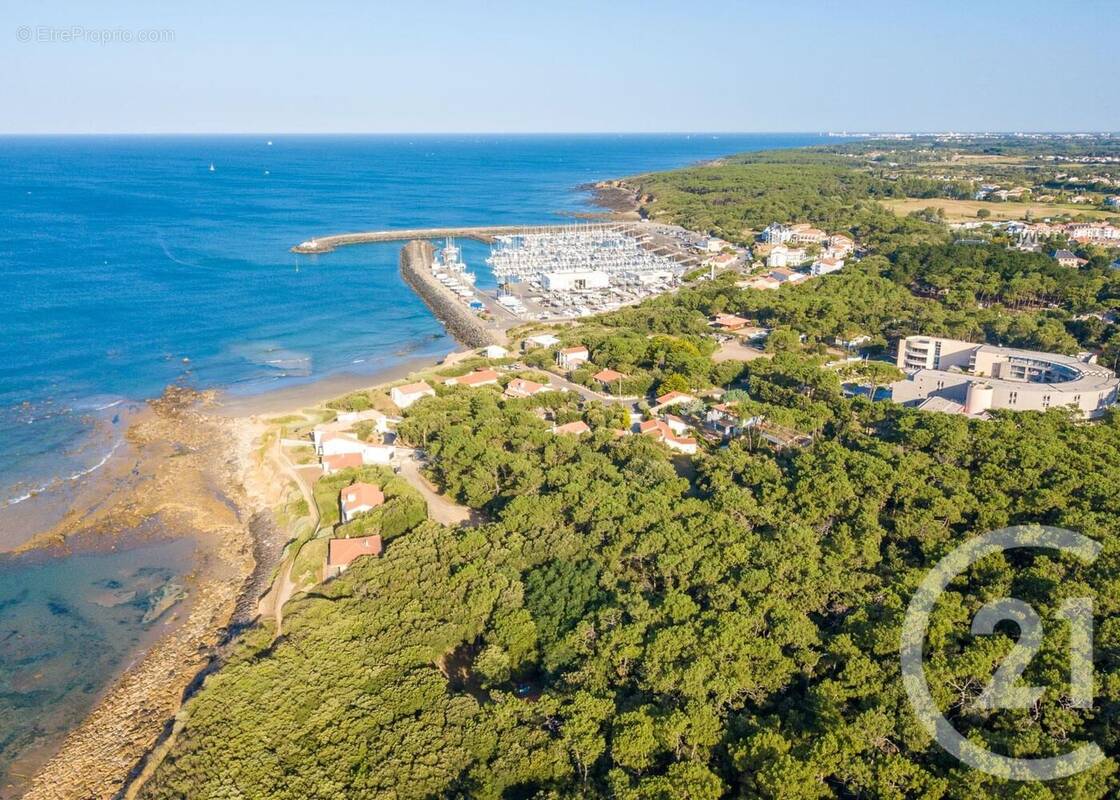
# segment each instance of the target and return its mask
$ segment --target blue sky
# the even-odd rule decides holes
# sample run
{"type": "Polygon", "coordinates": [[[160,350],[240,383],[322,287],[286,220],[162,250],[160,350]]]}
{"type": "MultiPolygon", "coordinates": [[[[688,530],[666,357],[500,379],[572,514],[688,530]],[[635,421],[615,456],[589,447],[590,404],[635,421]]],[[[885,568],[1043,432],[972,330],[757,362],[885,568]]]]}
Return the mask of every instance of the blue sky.
{"type": "Polygon", "coordinates": [[[499,2],[213,2],[0,2],[0,132],[274,132],[1009,130],[1120,130],[1120,85],[1115,64],[1120,47],[1120,3],[1105,0],[1070,3],[998,0],[762,2],[758,0],[499,2]],[[171,41],[137,42],[149,30],[171,41]]]}

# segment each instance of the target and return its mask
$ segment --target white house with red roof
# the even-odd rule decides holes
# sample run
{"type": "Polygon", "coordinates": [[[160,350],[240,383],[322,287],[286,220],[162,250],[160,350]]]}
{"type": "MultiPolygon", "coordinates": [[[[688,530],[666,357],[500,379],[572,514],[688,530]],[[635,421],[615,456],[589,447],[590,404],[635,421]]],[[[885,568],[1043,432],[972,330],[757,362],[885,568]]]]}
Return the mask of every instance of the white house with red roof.
{"type": "Polygon", "coordinates": [[[515,378],[507,384],[504,394],[509,397],[518,398],[530,397],[547,390],[547,386],[533,381],[521,378],[515,378]]]}
{"type": "Polygon", "coordinates": [[[342,523],[349,522],[357,515],[373,509],[384,504],[386,498],[378,485],[362,482],[357,482],[340,490],[340,507],[342,523]]]}
{"type": "Polygon", "coordinates": [[[661,442],[676,451],[691,455],[697,453],[697,442],[695,438],[678,435],[668,423],[660,419],[650,419],[639,424],[639,433],[661,442]]]}
{"type": "Polygon", "coordinates": [[[839,271],[844,267],[844,260],[830,257],[820,257],[811,266],[810,271],[813,276],[820,276],[839,271]]]}
{"type": "Polygon", "coordinates": [[[769,273],[769,277],[776,281],[781,285],[796,283],[807,279],[808,276],[804,273],[795,271],[788,269],[774,269],[769,273]]]}
{"type": "Polygon", "coordinates": [[[843,258],[854,251],[855,247],[854,241],[848,236],[841,234],[835,234],[828,237],[827,249],[837,258],[843,258]]]}
{"type": "Polygon", "coordinates": [[[602,370],[594,375],[593,379],[608,387],[627,378],[625,374],[612,369],[607,368],[602,370]]]}
{"type": "Polygon", "coordinates": [[[337,576],[346,570],[357,558],[365,556],[380,556],[383,549],[382,541],[380,535],[374,535],[363,537],[330,539],[329,545],[326,569],[328,577],[337,576]]]}
{"type": "Polygon", "coordinates": [[[682,418],[673,414],[665,414],[663,417],[664,422],[675,435],[680,436],[684,436],[692,426],[682,418]]]}
{"type": "Polygon", "coordinates": [[[398,408],[405,409],[424,397],[435,396],[435,390],[426,381],[420,381],[395,387],[390,390],[390,398],[398,408]]]}
{"type": "Polygon", "coordinates": [[[589,350],[584,346],[572,346],[574,347],[563,348],[557,351],[556,358],[558,366],[566,370],[576,369],[579,365],[589,361],[589,350]]]}
{"type": "Polygon", "coordinates": [[[490,385],[496,385],[499,380],[499,376],[497,372],[491,369],[481,369],[464,375],[446,379],[444,382],[446,386],[462,386],[473,388],[490,385]]]}
{"type": "Polygon", "coordinates": [[[696,398],[690,394],[678,391],[671,391],[656,398],[655,405],[650,409],[650,413],[657,414],[665,409],[676,405],[689,404],[695,402],[696,398]]]}
{"type": "Polygon", "coordinates": [[[827,233],[820,229],[813,227],[807,223],[799,223],[792,226],[789,241],[795,244],[824,244],[829,238],[827,233]]]}

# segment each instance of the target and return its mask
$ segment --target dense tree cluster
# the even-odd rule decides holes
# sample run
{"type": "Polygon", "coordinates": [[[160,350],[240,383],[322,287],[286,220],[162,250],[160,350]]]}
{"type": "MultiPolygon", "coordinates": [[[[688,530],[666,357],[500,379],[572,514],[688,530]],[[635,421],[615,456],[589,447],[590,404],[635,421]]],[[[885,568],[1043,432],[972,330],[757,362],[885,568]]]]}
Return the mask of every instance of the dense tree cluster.
{"type": "MultiPolygon", "coordinates": [[[[893,184],[848,165],[838,151],[791,154],[789,169],[762,156],[642,180],[677,201],[679,219],[727,233],[777,217],[879,233],[879,254],[800,286],[769,292],[740,289],[729,275],[564,329],[565,344],[587,344],[594,364],[639,376],[652,387],[730,386],[723,402],[815,435],[806,447],[779,451],[749,436],[682,462],[647,437],[617,435],[630,422],[624,406],[581,402],[572,392],[511,399],[490,388],[445,391],[410,406],[398,431],[401,442],[424,449],[433,481],[456,500],[485,513],[479,527],[453,529],[418,520],[403,489],[390,500],[405,522],[380,559],[359,559],[345,574],[288,603],[282,637],[263,626],[244,635],[235,654],[186,705],[184,727],[142,798],[618,798],[625,800],[748,798],[1106,799],[1120,791],[1120,413],[1088,425],[1057,409],[1042,413],[997,412],[989,421],[918,411],[845,393],[842,380],[874,389],[896,376],[887,362],[832,366],[831,340],[867,332],[880,349],[899,336],[920,332],[1065,350],[1109,342],[1115,325],[1075,311],[1108,307],[1112,278],[1093,271],[1067,276],[1036,257],[947,243],[933,224],[918,220],[871,228],[873,197],[893,184]],[[1050,756],[1095,741],[1108,757],[1092,770],[1054,783],[1015,784],[966,768],[935,744],[912,714],[901,681],[898,653],[903,614],[917,584],[941,557],[974,536],[1011,524],[1054,524],[1090,536],[1105,547],[1092,565],[1045,550],[987,557],[955,580],[937,603],[926,642],[928,679],[939,706],[961,733],[1004,754],[1050,756]],[[988,637],[968,634],[975,611],[997,596],[1027,600],[1048,622],[1040,649],[1023,674],[1025,683],[1049,687],[1039,701],[1022,710],[989,710],[975,702],[1017,638],[1013,627],[988,637]],[[1097,618],[1095,704],[1084,710],[1069,701],[1068,629],[1052,622],[1066,597],[1091,597],[1097,618]],[[773,328],[769,358],[715,364],[708,316],[736,312],[773,328]],[[591,427],[583,436],[555,435],[550,426],[578,418],[591,427]]],[[[326,483],[316,499],[325,504],[339,487],[326,483]]],[[[542,367],[551,356],[543,350],[525,359],[542,367]]]]}
{"type": "MultiPolygon", "coordinates": [[[[931,680],[959,726],[1007,753],[1054,752],[1053,733],[1068,744],[1093,739],[1116,753],[1114,716],[1120,684],[1102,680],[1093,711],[1073,711],[1058,692],[1026,712],[977,712],[970,706],[1012,640],[969,638],[966,621],[987,598],[1006,592],[1053,611],[1058,585],[1092,595],[1104,620],[1117,611],[1120,419],[1085,427],[1057,411],[978,422],[843,398],[832,375],[791,354],[756,368],[750,383],[760,402],[816,404],[827,434],[806,450],[783,454],[737,445],[700,459],[692,483],[678,476],[660,448],[641,437],[614,438],[604,429],[581,439],[552,435],[536,413],[489,390],[424,400],[411,410],[400,434],[431,452],[434,477],[455,497],[489,513],[492,524],[457,531],[427,524],[391,542],[382,560],[367,560],[287,608],[285,637],[256,633],[189,705],[189,723],[146,797],[534,796],[711,797],[1006,797],[1013,787],[956,765],[916,726],[900,686],[897,650],[901,614],[918,577],[945,552],[976,533],[1023,521],[1072,527],[1105,543],[1107,552],[1091,567],[1046,554],[980,563],[939,605],[930,644],[931,680]]],[[[1088,774],[1034,790],[1032,797],[1106,797],[1112,786],[1112,760],[1088,774]]],[[[1056,633],[1025,675],[1029,682],[1062,686],[1064,639],[1056,633]]],[[[1120,629],[1106,622],[1098,635],[1097,668],[1107,677],[1119,666],[1120,629]]]]}
{"type": "Polygon", "coordinates": [[[807,221],[833,232],[852,233],[869,245],[937,241],[948,238],[942,228],[919,220],[895,216],[875,199],[905,196],[905,187],[874,176],[834,157],[822,162],[822,156],[801,151],[780,151],[736,162],[644,176],[634,182],[640,196],[652,198],[643,211],[654,219],[670,219],[691,229],[708,231],[738,242],[749,243],[757,231],[774,221],[807,221]]]}

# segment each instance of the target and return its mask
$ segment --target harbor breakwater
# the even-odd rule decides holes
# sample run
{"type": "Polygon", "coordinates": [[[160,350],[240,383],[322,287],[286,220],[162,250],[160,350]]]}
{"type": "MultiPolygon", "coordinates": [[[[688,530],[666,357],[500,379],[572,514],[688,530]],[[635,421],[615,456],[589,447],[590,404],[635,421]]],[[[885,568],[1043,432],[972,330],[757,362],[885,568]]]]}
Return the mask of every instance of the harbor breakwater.
{"type": "Polygon", "coordinates": [[[498,226],[496,227],[455,227],[374,231],[331,235],[310,239],[291,248],[291,252],[302,254],[328,253],[339,247],[348,245],[402,241],[450,238],[468,238],[490,244],[496,236],[519,233],[526,230],[526,226],[498,226]]]}
{"type": "Polygon", "coordinates": [[[456,340],[470,347],[483,347],[493,344],[501,344],[505,338],[500,328],[488,325],[471,311],[451,292],[434,278],[431,269],[435,250],[429,241],[412,240],[402,249],[400,257],[400,270],[403,278],[442,323],[456,340]]]}
{"type": "Polygon", "coordinates": [[[518,226],[451,227],[373,231],[338,234],[312,238],[289,249],[294,253],[309,255],[328,253],[342,246],[361,244],[452,238],[467,238],[490,244],[499,236],[524,233],[554,231],[567,226],[518,226]]]}

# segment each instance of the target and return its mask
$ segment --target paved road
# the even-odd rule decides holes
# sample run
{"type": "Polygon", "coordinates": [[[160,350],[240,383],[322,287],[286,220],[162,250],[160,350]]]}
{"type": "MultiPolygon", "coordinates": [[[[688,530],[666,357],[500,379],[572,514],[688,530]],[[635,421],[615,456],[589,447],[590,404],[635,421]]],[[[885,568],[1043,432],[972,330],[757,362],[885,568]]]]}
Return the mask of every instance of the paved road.
{"type": "Polygon", "coordinates": [[[584,400],[602,402],[608,404],[624,404],[633,405],[641,398],[629,397],[618,397],[610,395],[601,394],[581,385],[572,382],[549,369],[548,373],[551,377],[550,385],[557,389],[564,389],[578,393],[584,400]]]}

